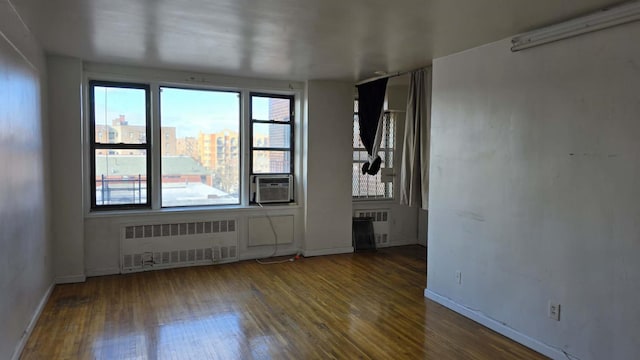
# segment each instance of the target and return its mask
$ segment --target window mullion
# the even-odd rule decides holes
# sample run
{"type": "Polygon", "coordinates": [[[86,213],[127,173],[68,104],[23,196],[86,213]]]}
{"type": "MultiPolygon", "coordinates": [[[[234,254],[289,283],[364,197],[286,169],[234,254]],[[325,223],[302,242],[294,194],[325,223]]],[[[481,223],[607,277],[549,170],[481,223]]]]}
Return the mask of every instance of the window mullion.
{"type": "Polygon", "coordinates": [[[245,206],[249,205],[250,189],[250,174],[252,154],[251,147],[251,125],[250,98],[250,91],[244,89],[241,93],[241,134],[242,134],[240,147],[241,155],[241,183],[242,185],[241,204],[245,206]]]}
{"type": "Polygon", "coordinates": [[[286,125],[290,125],[291,123],[291,121],[286,121],[268,120],[263,120],[251,119],[251,122],[254,123],[267,124],[286,125]]]}
{"type": "Polygon", "coordinates": [[[292,150],[288,147],[253,147],[252,150],[257,151],[280,151],[289,152],[292,150]]]}
{"type": "Polygon", "coordinates": [[[146,144],[139,144],[117,143],[112,144],[106,143],[97,143],[92,147],[95,149],[135,149],[148,150],[150,145],[146,144]]]}
{"type": "Polygon", "coordinates": [[[151,99],[150,109],[151,123],[151,138],[149,142],[151,150],[151,177],[153,185],[151,195],[150,193],[152,209],[160,209],[162,206],[162,200],[161,196],[162,188],[161,163],[161,135],[160,106],[159,83],[155,82],[150,83],[151,99]]]}

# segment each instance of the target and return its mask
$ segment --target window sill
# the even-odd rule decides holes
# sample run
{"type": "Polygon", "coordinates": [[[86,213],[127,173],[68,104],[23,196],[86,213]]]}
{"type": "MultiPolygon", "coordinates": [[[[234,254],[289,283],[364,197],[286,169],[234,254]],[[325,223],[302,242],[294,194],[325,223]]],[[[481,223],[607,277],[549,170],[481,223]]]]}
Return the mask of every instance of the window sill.
{"type": "Polygon", "coordinates": [[[213,214],[222,213],[241,213],[270,210],[274,211],[295,210],[299,209],[301,205],[297,203],[289,203],[285,204],[263,205],[264,209],[257,205],[228,205],[211,207],[207,206],[182,207],[154,209],[126,210],[118,210],[90,211],[85,214],[85,219],[98,218],[120,217],[127,216],[147,216],[167,214],[179,215],[190,214],[198,214],[209,213],[213,214]]]}

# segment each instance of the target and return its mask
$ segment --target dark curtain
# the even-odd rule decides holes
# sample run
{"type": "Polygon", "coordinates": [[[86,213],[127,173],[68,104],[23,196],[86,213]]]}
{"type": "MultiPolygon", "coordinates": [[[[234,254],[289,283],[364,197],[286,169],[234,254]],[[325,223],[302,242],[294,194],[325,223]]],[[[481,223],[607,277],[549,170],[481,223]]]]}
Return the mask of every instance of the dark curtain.
{"type": "Polygon", "coordinates": [[[376,143],[376,136],[383,113],[384,101],[388,78],[384,78],[362,84],[357,86],[358,90],[358,116],[360,132],[360,137],[369,155],[369,161],[363,165],[362,171],[371,175],[375,175],[378,171],[380,167],[381,159],[376,153],[378,147],[376,143]]]}

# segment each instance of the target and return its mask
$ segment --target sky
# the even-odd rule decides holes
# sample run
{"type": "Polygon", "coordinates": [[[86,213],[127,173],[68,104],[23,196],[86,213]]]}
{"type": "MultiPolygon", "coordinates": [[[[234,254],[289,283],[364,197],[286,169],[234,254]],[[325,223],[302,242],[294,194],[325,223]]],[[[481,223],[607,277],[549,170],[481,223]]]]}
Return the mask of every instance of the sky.
{"type": "MultiPolygon", "coordinates": [[[[236,92],[228,92],[204,90],[183,89],[164,87],[161,90],[160,105],[161,111],[160,115],[161,126],[176,127],[176,134],[177,138],[186,137],[196,137],[199,132],[208,133],[215,133],[227,129],[239,132],[240,116],[240,94],[236,92]]],[[[145,125],[145,94],[143,89],[137,89],[96,87],[94,100],[96,112],[95,116],[96,124],[102,124],[111,125],[112,120],[124,115],[129,125],[145,125]]],[[[268,119],[268,98],[254,98],[253,105],[253,117],[259,119],[268,119]]]]}

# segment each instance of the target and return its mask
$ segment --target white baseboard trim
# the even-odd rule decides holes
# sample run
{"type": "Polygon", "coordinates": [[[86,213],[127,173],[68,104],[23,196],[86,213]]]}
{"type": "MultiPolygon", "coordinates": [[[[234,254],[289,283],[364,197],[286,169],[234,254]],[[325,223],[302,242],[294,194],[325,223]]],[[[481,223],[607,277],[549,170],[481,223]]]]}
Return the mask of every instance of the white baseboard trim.
{"type": "Polygon", "coordinates": [[[87,269],[86,272],[86,276],[89,277],[103,276],[112,275],[116,275],[120,274],[120,268],[115,267],[113,268],[92,269],[87,269]]]}
{"type": "Polygon", "coordinates": [[[446,297],[440,295],[426,288],[423,293],[425,297],[438,303],[470,319],[519,343],[550,358],[560,360],[566,360],[568,355],[558,349],[541,342],[522,333],[508,326],[490,318],[478,311],[467,308],[446,297]]]}
{"type": "Polygon", "coordinates": [[[414,245],[418,244],[418,242],[417,238],[412,238],[414,239],[403,239],[394,241],[392,240],[388,246],[389,247],[401,246],[414,245]]]}
{"type": "Polygon", "coordinates": [[[84,282],[86,281],[86,277],[83,273],[78,275],[60,276],[55,278],[55,283],[58,284],[62,284],[77,283],[84,282]]]}
{"type": "Polygon", "coordinates": [[[263,254],[259,255],[260,254],[245,254],[239,257],[239,261],[263,259],[265,258],[265,256],[272,257],[294,256],[297,254],[297,250],[287,250],[282,252],[278,251],[275,255],[271,255],[271,253],[267,254],[268,255],[263,254]]]}
{"type": "Polygon", "coordinates": [[[49,299],[56,284],[52,283],[47,290],[38,305],[20,340],[17,345],[11,358],[13,360],[18,360],[20,357],[28,339],[29,339],[36,324],[46,304],[49,299]]]}
{"type": "Polygon", "coordinates": [[[354,252],[354,248],[351,246],[348,247],[338,248],[321,249],[317,250],[303,250],[303,256],[307,257],[320,256],[339,254],[352,253],[354,252]]]}

